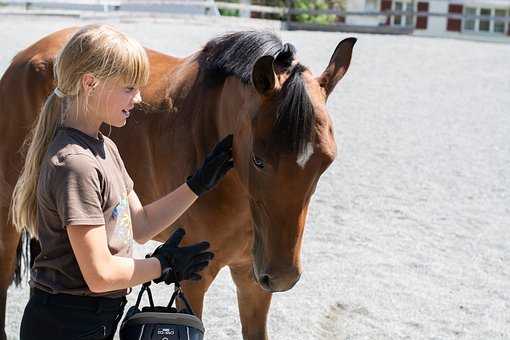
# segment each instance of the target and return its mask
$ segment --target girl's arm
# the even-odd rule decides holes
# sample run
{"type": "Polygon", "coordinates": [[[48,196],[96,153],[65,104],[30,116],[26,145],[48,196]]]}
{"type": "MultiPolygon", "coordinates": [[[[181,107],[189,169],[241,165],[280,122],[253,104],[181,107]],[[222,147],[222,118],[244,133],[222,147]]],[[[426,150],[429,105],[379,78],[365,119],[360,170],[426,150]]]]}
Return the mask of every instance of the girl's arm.
{"type": "Polygon", "coordinates": [[[176,221],[193,203],[198,197],[189,187],[185,182],[175,190],[158,200],[150,204],[143,207],[136,193],[132,190],[128,197],[133,229],[133,236],[136,242],[143,244],[149,240],[176,221]]]}
{"type": "Polygon", "coordinates": [[[82,274],[89,288],[92,292],[99,293],[123,289],[147,282],[157,278],[161,276],[161,266],[160,262],[157,258],[139,259],[126,258],[112,255],[108,249],[106,231],[104,225],[97,226],[75,225],[68,225],[67,230],[70,242],[82,274]]]}

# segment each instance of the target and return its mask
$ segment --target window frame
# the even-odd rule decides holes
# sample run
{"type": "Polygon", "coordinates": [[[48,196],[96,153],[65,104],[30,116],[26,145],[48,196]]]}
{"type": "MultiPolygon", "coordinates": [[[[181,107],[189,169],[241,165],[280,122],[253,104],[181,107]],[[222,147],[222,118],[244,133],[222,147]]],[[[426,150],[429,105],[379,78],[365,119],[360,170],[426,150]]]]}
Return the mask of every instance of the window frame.
{"type": "Polygon", "coordinates": [[[391,25],[399,27],[415,27],[415,21],[413,15],[406,15],[405,12],[409,11],[411,12],[416,11],[417,2],[410,0],[397,0],[392,2],[392,11],[400,11],[405,14],[399,15],[393,15],[391,18],[391,25]],[[400,9],[396,9],[398,3],[403,7],[400,9]],[[396,18],[398,18],[399,23],[396,23],[396,18]]]}
{"type": "MultiPolygon", "coordinates": [[[[493,33],[498,34],[506,34],[508,22],[502,21],[498,21],[496,18],[493,22],[493,33]],[[496,31],[496,25],[497,25],[500,24],[502,25],[502,31],[496,31]]],[[[505,8],[495,8],[494,12],[494,16],[500,16],[502,15],[497,15],[496,12],[501,11],[503,12],[503,17],[508,17],[509,13],[509,11],[505,8]]]]}
{"type": "MultiPolygon", "coordinates": [[[[470,32],[476,32],[478,29],[478,19],[463,19],[462,28],[463,31],[470,32]],[[473,28],[471,29],[466,29],[466,25],[468,21],[469,22],[473,24],[473,28]]],[[[476,7],[467,6],[465,7],[464,8],[464,15],[478,15],[478,10],[480,10],[476,7]],[[474,13],[467,13],[468,10],[474,10],[474,13]]]]}
{"type": "MultiPolygon", "coordinates": [[[[480,19],[482,18],[478,19],[478,31],[482,33],[490,33],[494,31],[492,31],[493,21],[489,19],[480,19]],[[487,29],[488,30],[481,30],[482,23],[485,25],[486,22],[488,24],[487,29]]],[[[493,8],[484,7],[480,7],[479,15],[481,16],[484,15],[492,16],[493,8]],[[488,10],[490,12],[487,14],[482,14],[482,10],[483,12],[484,10],[488,10]]]]}

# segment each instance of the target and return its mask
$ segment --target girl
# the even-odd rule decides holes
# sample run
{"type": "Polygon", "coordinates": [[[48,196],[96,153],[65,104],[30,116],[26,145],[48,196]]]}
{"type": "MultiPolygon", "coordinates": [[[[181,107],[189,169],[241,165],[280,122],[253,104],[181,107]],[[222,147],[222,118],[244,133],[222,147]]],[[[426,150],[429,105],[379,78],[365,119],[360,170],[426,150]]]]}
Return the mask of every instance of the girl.
{"type": "Polygon", "coordinates": [[[184,235],[183,229],[177,231],[147,259],[131,259],[133,240],[145,243],[175,221],[200,195],[214,186],[232,166],[232,135],[228,136],[215,147],[198,170],[173,192],[144,208],[133,190],[133,183],[126,170],[114,142],[99,132],[102,122],[119,128],[124,125],[134,104],[141,101],[139,88],[147,83],[149,75],[148,57],[140,44],[111,27],[103,25],[88,25],[76,32],[55,59],[54,70],[57,87],[47,99],[27,142],[28,147],[24,168],[14,190],[11,208],[12,219],[18,231],[27,230],[39,239],[41,250],[32,267],[30,285],[34,290],[25,309],[21,325],[20,340],[43,339],[112,339],[125,305],[128,288],[152,280],[169,283],[187,279],[197,280],[201,278],[197,273],[204,268],[213,257],[212,253],[206,251],[210,244],[203,242],[185,247],[177,246],[184,235]]]}

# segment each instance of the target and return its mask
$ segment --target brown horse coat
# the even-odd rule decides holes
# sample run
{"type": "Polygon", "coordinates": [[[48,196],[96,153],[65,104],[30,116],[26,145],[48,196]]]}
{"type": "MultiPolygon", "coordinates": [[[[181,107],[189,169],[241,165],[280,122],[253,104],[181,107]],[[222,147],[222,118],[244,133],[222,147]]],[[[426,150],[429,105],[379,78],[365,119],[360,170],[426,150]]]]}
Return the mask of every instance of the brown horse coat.
{"type": "MultiPolygon", "coordinates": [[[[309,201],[320,176],[335,158],[336,151],[331,122],[325,106],[327,97],[348,69],[355,40],[351,37],[339,43],[328,66],[320,77],[314,77],[310,71],[295,61],[293,48],[268,33],[241,32],[211,41],[204,49],[186,58],[180,59],[147,49],[151,66],[149,85],[142,89],[143,102],[138,105],[124,128],[112,130],[111,137],[116,142],[142,203],[146,204],[177,188],[197,167],[214,144],[227,134],[234,133],[234,170],[229,172],[216,188],[202,197],[173,225],[155,239],[163,241],[177,225],[187,229],[186,243],[207,239],[216,255],[200,282],[183,284],[194,310],[201,314],[204,294],[220,269],[229,266],[237,288],[244,339],[267,339],[266,320],[272,292],[290,289],[300,277],[300,249],[309,201]],[[249,55],[243,56],[244,50],[249,50],[249,55]]],[[[45,99],[54,87],[52,70],[54,57],[77,28],[70,28],[47,36],[16,55],[0,82],[0,133],[4,141],[0,146],[0,323],[4,322],[6,290],[11,281],[19,236],[7,219],[10,196],[23,162],[23,155],[18,151],[45,99]]]]}

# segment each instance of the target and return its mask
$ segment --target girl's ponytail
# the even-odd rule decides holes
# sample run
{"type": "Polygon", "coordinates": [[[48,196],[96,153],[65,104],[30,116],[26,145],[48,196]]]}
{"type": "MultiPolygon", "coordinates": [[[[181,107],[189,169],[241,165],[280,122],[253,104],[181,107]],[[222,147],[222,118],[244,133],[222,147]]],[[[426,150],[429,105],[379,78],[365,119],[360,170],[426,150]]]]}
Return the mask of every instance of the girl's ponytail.
{"type": "Polygon", "coordinates": [[[37,186],[42,160],[53,137],[62,119],[65,98],[61,98],[53,91],[44,104],[33,127],[25,140],[23,148],[27,150],[24,167],[18,180],[14,188],[10,212],[13,224],[20,233],[25,229],[34,237],[37,237],[36,219],[37,215],[36,197],[37,193],[37,186]]]}

